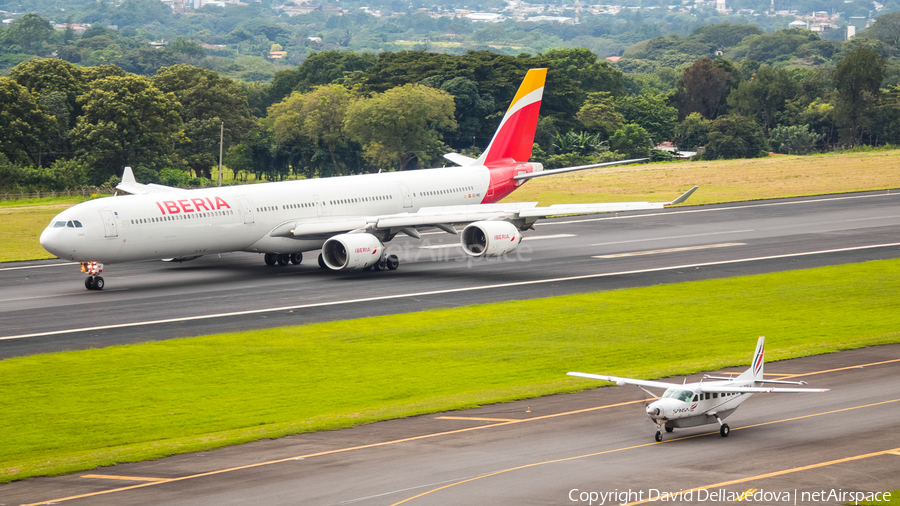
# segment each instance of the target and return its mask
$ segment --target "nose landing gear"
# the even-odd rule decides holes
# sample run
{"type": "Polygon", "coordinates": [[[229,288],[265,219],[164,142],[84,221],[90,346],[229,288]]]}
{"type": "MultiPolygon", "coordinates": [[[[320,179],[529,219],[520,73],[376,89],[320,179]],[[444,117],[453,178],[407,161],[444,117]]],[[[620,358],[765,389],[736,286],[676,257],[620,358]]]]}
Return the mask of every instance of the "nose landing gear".
{"type": "Polygon", "coordinates": [[[99,291],[103,289],[105,285],[103,278],[99,275],[103,269],[103,264],[98,262],[81,262],[81,271],[90,275],[85,280],[85,288],[89,290],[95,290],[99,291]]]}

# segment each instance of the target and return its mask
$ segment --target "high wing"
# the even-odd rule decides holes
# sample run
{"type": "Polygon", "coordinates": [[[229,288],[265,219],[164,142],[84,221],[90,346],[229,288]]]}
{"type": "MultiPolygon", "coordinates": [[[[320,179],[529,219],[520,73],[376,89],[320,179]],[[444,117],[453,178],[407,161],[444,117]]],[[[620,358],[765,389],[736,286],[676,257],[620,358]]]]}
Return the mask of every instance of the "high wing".
{"type": "Polygon", "coordinates": [[[828,389],[796,388],[764,387],[750,387],[706,385],[702,384],[693,390],[697,392],[724,393],[822,393],[830,390],[828,389]]]}
{"type": "Polygon", "coordinates": [[[675,387],[679,387],[682,385],[671,383],[661,382],[618,377],[577,372],[569,372],[567,375],[599,380],[604,381],[613,382],[619,385],[630,384],[645,387],[667,389],[675,387]]]}
{"type": "Polygon", "coordinates": [[[631,202],[584,204],[567,204],[538,207],[536,202],[466,205],[425,207],[414,213],[401,213],[377,216],[344,217],[340,220],[330,221],[313,220],[308,222],[300,221],[284,223],[271,232],[271,236],[315,237],[357,230],[371,232],[379,230],[408,229],[410,235],[416,237],[415,227],[436,227],[452,232],[452,225],[463,225],[477,221],[503,221],[516,222],[520,229],[528,228],[537,219],[561,215],[594,214],[627,211],[660,209],[683,202],[699,188],[695,186],[673,201],[667,202],[631,202]]]}
{"type": "Polygon", "coordinates": [[[137,182],[132,171],[131,167],[125,167],[122,180],[116,187],[117,189],[136,195],[187,191],[183,189],[150,183],[151,184],[142,184],[137,182]]]}

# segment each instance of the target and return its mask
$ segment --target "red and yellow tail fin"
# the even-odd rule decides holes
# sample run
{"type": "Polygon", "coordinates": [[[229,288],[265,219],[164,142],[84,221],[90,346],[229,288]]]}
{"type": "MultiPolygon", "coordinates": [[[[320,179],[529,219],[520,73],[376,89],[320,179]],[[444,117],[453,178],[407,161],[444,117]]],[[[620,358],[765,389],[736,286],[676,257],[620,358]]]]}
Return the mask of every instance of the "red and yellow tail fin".
{"type": "Polygon", "coordinates": [[[531,156],[547,70],[548,69],[532,69],[528,71],[520,87],[507,112],[503,118],[490,144],[477,161],[479,165],[489,166],[527,161],[531,156]]]}

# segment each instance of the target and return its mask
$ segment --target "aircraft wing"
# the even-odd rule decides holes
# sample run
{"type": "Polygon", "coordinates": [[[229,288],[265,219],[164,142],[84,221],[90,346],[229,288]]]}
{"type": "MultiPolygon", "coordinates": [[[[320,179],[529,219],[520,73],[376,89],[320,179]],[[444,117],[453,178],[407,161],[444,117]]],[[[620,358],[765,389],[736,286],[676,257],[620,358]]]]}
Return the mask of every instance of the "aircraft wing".
{"type": "Polygon", "coordinates": [[[625,211],[659,209],[684,202],[697,190],[695,186],[671,202],[635,202],[580,204],[566,204],[537,207],[535,202],[482,204],[422,208],[417,213],[405,213],[376,217],[374,225],[378,228],[387,228],[421,226],[434,226],[444,224],[463,224],[485,220],[497,220],[536,219],[561,215],[594,214],[625,211]]]}
{"type": "Polygon", "coordinates": [[[679,387],[680,385],[672,383],[618,377],[577,372],[569,372],[567,375],[599,380],[604,381],[613,382],[620,386],[626,384],[655,388],[668,389],[674,387],[679,387]]]}
{"type": "Polygon", "coordinates": [[[831,390],[829,389],[797,388],[763,387],[735,387],[708,385],[701,385],[693,390],[699,392],[722,393],[821,393],[831,390]]]}
{"type": "Polygon", "coordinates": [[[122,180],[115,188],[135,195],[139,195],[157,193],[164,193],[186,191],[182,189],[168,186],[153,184],[145,184],[137,183],[131,167],[125,167],[122,180]]]}

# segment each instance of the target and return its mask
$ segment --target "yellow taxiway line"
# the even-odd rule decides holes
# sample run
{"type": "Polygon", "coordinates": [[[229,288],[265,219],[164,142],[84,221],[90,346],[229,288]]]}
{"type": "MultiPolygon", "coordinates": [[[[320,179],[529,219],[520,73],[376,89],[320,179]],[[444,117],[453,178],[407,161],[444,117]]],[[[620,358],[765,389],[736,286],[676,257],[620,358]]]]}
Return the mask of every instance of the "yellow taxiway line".
{"type": "Polygon", "coordinates": [[[165,478],[137,477],[129,476],[101,475],[95,474],[88,474],[86,475],[82,475],[81,478],[102,479],[120,480],[127,481],[157,482],[162,482],[169,481],[169,479],[165,478]]]}
{"type": "MultiPolygon", "coordinates": [[[[427,495],[459,485],[515,471],[544,465],[571,461],[591,457],[662,444],[716,434],[719,432],[715,431],[671,439],[660,442],[655,442],[608,450],[588,454],[533,463],[497,471],[452,483],[422,493],[392,504],[391,506],[397,506],[427,495]]],[[[691,490],[707,489],[727,485],[741,483],[755,479],[760,479],[849,461],[897,452],[899,448],[857,456],[781,471],[696,488],[691,490]]],[[[733,429],[733,431],[813,417],[882,405],[896,402],[900,402],[900,398],[876,403],[812,414],[775,421],[761,423],[733,429]]],[[[626,506],[641,504],[649,501],[642,501],[627,504],[626,506]]]]}
{"type": "MultiPolygon", "coordinates": [[[[332,450],[239,466],[163,480],[145,482],[140,484],[26,504],[20,506],[37,506],[91,497],[130,490],[167,483],[182,481],[231,472],[320,456],[330,455],[415,441],[514,424],[543,420],[646,402],[653,399],[642,399],[631,401],[535,417],[497,422],[490,424],[429,434],[370,444],[332,450]]],[[[399,504],[444,488],[505,472],[545,464],[535,463],[482,476],[436,489],[405,500],[399,504]]],[[[900,361],[892,360],[823,371],[787,376],[793,377],[860,368],[900,361]]],[[[598,453],[546,462],[549,463],[570,460],[659,444],[655,442],[624,448],[610,450],[598,453]]],[[[799,417],[793,419],[809,417],[872,406],[892,402],[900,401],[896,400],[799,417]]],[[[711,432],[667,440],[664,443],[704,436],[715,432],[711,432]]],[[[776,421],[758,424],[742,428],[759,426],[780,422],[776,421]]]]}

